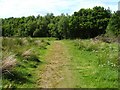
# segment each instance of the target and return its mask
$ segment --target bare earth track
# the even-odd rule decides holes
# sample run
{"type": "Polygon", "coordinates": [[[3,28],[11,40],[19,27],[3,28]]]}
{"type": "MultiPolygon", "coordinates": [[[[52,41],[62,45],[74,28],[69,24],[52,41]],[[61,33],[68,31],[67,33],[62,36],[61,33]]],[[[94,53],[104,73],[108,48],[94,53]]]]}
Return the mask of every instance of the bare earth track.
{"type": "Polygon", "coordinates": [[[46,56],[46,60],[47,64],[45,66],[44,70],[43,70],[41,75],[40,75],[39,86],[42,88],[72,88],[73,86],[73,81],[72,83],[73,76],[69,67],[70,66],[69,61],[70,61],[70,57],[69,57],[67,49],[61,41],[54,41],[53,43],[48,50],[48,54],[46,56]]]}

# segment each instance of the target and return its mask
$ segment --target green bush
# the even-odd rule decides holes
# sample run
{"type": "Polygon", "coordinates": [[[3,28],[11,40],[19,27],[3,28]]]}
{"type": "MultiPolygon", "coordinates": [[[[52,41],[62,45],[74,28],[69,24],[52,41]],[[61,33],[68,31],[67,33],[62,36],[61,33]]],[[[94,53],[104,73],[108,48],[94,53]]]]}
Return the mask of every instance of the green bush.
{"type": "Polygon", "coordinates": [[[106,30],[106,33],[107,31],[106,35],[111,36],[113,36],[118,37],[120,34],[120,15],[119,11],[117,12],[115,12],[112,16],[106,30]]]}

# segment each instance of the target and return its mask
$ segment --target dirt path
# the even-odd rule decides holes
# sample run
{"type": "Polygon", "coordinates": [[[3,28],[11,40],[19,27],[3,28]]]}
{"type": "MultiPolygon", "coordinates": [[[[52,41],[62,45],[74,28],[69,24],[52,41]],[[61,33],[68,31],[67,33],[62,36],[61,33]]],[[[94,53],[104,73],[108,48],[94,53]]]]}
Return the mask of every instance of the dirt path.
{"type": "Polygon", "coordinates": [[[73,86],[73,81],[72,83],[73,76],[69,67],[70,66],[69,61],[70,61],[70,57],[69,57],[67,49],[64,44],[65,43],[63,43],[60,41],[54,41],[53,43],[48,50],[48,54],[46,56],[46,60],[47,64],[45,66],[44,70],[43,70],[40,78],[42,78],[39,81],[39,86],[42,88],[72,88],[73,86]]]}

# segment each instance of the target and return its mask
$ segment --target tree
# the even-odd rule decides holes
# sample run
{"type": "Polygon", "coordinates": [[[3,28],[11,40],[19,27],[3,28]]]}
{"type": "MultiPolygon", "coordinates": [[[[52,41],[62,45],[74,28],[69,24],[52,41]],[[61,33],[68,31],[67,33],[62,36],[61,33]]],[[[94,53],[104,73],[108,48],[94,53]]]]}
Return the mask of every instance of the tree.
{"type": "MultiPolygon", "coordinates": [[[[79,12],[74,12],[73,16],[72,14],[71,16],[62,14],[58,16],[54,16],[54,14],[53,13],[49,13],[44,16],[42,16],[38,15],[37,17],[33,16],[23,17],[19,18],[15,18],[11,17],[12,18],[6,18],[2,20],[3,24],[2,30],[3,32],[3,36],[20,36],[24,37],[28,36],[35,37],[55,37],[60,39],[67,38],[92,38],[98,35],[100,35],[106,33],[106,28],[108,24],[109,20],[111,16],[111,13],[109,9],[106,10],[104,7],[97,6],[92,9],[85,9],[83,8],[78,11],[79,12]]],[[[115,18],[115,20],[111,19],[112,21],[109,22],[112,23],[108,25],[110,25],[117,22],[115,18]]],[[[112,17],[118,17],[116,15],[112,17]]],[[[116,28],[115,25],[116,31],[119,27],[116,28]]],[[[113,27],[111,27],[111,30],[113,30],[113,27]]],[[[110,29],[110,26],[109,27],[110,29]]]]}
{"type": "Polygon", "coordinates": [[[107,33],[105,34],[108,34],[110,36],[114,36],[118,37],[120,34],[120,12],[118,10],[116,13],[115,11],[111,18],[106,30],[107,33]]]}

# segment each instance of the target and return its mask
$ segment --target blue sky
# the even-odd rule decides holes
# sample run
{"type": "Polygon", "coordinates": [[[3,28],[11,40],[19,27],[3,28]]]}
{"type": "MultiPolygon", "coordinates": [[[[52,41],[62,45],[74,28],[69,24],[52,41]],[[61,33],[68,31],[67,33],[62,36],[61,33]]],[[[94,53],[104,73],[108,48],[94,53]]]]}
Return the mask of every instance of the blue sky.
{"type": "Polygon", "coordinates": [[[76,11],[80,10],[82,8],[93,8],[95,6],[102,6],[106,8],[110,7],[111,10],[114,11],[118,10],[118,1],[120,0],[0,0],[0,10],[1,8],[0,18],[17,17],[28,16],[33,15],[37,16],[39,14],[43,16],[44,15],[46,15],[46,13],[54,13],[54,15],[60,15],[62,13],[68,13],[70,15],[74,13],[76,11]]]}

